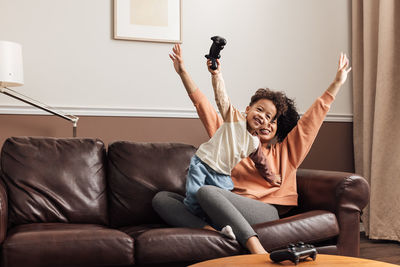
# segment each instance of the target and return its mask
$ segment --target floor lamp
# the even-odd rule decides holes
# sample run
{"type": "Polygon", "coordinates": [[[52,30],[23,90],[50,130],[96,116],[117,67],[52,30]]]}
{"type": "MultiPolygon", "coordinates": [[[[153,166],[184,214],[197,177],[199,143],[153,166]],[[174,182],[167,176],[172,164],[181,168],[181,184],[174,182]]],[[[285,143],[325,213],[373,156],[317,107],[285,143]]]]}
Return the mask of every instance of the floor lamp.
{"type": "Polygon", "coordinates": [[[21,94],[16,91],[9,88],[10,87],[20,86],[24,84],[23,77],[23,70],[22,49],[20,44],[12,42],[6,41],[0,41],[0,92],[4,94],[28,104],[62,118],[67,120],[73,123],[73,137],[77,137],[77,125],[79,118],[73,115],[67,114],[54,108],[21,94]]]}

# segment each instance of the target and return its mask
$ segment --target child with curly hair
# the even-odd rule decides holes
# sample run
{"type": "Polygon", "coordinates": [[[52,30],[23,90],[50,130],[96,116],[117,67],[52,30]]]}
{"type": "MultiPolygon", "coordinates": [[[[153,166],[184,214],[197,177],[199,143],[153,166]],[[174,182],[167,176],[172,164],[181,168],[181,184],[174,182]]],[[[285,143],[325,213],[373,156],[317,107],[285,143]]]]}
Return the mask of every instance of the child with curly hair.
{"type": "MultiPolygon", "coordinates": [[[[282,93],[265,89],[258,90],[253,98],[257,99],[257,95],[271,94],[267,99],[277,96],[285,108],[276,108],[275,119],[268,120],[260,125],[256,123],[254,129],[262,145],[258,152],[263,154],[268,171],[279,181],[280,186],[275,186],[261,175],[259,166],[249,157],[243,159],[231,170],[231,177],[234,187],[232,191],[219,188],[215,186],[205,185],[198,189],[195,197],[207,216],[206,220],[196,216],[185,208],[184,197],[176,193],[163,191],[156,194],[153,200],[153,208],[168,224],[180,227],[202,228],[211,230],[220,229],[227,225],[231,226],[232,230],[240,244],[248,249],[250,253],[267,254],[252,226],[253,225],[279,219],[278,210],[286,209],[297,205],[296,176],[297,169],[305,158],[336,95],[345,82],[350,71],[349,60],[343,52],[340,56],[336,75],[333,81],[320,97],[316,99],[300,120],[293,101],[282,93]]],[[[212,137],[225,122],[223,118],[215,110],[201,91],[195,84],[186,70],[184,65],[180,46],[175,44],[171,58],[174,63],[174,67],[181,79],[189,96],[196,108],[198,114],[209,136],[212,137]]],[[[215,73],[216,77],[212,78],[214,84],[221,85],[220,73],[215,73]]],[[[255,121],[249,121],[250,125],[255,121]]]]}
{"type": "MultiPolygon", "coordinates": [[[[274,94],[270,90],[260,89],[251,99],[251,101],[244,114],[233,106],[226,92],[225,85],[221,72],[221,65],[219,60],[217,60],[217,70],[211,70],[211,60],[207,60],[208,69],[211,74],[216,103],[224,122],[207,142],[200,145],[197,151],[191,160],[187,177],[186,186],[186,196],[183,202],[190,211],[205,220],[206,216],[199,205],[196,198],[197,191],[204,185],[210,185],[227,190],[232,190],[234,186],[231,177],[231,170],[244,158],[249,157],[254,163],[261,176],[269,183],[273,186],[280,186],[280,181],[269,169],[258,137],[259,133],[262,134],[273,133],[279,116],[287,110],[286,103],[282,95],[274,94]]],[[[220,232],[230,238],[234,239],[235,237],[229,225],[226,225],[220,232]]]]}

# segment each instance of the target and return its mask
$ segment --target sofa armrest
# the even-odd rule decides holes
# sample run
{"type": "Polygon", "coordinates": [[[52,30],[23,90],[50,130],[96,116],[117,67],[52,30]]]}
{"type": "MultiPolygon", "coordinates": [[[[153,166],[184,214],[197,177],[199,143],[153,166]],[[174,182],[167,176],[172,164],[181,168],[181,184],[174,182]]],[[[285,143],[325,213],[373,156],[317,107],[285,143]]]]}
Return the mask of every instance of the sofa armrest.
{"type": "Polygon", "coordinates": [[[5,239],[7,231],[8,223],[8,205],[7,192],[4,184],[2,180],[2,173],[0,168],[0,216],[0,244],[2,244],[5,239]]]}
{"type": "Polygon", "coordinates": [[[353,173],[303,169],[299,169],[297,173],[297,188],[299,197],[298,204],[294,211],[297,213],[313,210],[326,210],[335,213],[338,221],[340,231],[337,244],[339,255],[359,256],[359,248],[360,238],[359,233],[360,215],[363,208],[369,203],[369,183],[362,177],[353,173]]]}

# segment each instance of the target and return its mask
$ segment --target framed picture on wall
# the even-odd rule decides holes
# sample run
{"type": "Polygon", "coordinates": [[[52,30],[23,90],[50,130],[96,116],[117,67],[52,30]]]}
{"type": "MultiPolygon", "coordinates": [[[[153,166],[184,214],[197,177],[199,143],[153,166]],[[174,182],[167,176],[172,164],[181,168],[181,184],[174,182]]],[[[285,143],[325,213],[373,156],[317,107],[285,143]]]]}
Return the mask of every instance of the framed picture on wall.
{"type": "Polygon", "coordinates": [[[114,0],[114,39],[144,41],[157,42],[180,43],[182,42],[182,0],[114,0]]]}

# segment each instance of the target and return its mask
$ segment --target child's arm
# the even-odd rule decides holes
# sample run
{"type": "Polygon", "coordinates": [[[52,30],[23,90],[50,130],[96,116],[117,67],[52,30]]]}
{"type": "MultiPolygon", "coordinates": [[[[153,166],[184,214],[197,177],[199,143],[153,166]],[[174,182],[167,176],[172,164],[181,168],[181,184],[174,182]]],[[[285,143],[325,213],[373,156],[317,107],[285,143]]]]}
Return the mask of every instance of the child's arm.
{"type": "Polygon", "coordinates": [[[198,89],[196,85],[185,68],[182,56],[182,52],[181,48],[179,44],[175,44],[172,50],[174,52],[171,54],[169,54],[169,56],[173,62],[175,70],[180,77],[188,94],[191,94],[198,89]]]}
{"type": "Polygon", "coordinates": [[[249,155],[249,157],[254,163],[256,168],[262,177],[274,187],[280,187],[281,183],[282,182],[278,179],[276,177],[269,169],[268,165],[267,160],[262,150],[261,142],[256,151],[249,155]]]}
{"type": "Polygon", "coordinates": [[[174,68],[180,77],[189,96],[192,101],[201,120],[210,138],[214,134],[223,122],[222,118],[218,114],[214,108],[198,87],[194,83],[186,69],[183,62],[182,50],[180,45],[178,44],[173,46],[172,52],[169,56],[173,63],[174,68]]]}
{"type": "Polygon", "coordinates": [[[217,61],[217,69],[212,71],[211,66],[211,60],[207,60],[207,63],[208,69],[212,76],[212,83],[214,91],[215,99],[218,108],[224,121],[226,121],[229,110],[231,104],[228,96],[226,92],[225,85],[221,72],[221,67],[220,62],[217,58],[216,63],[217,61]]]}

